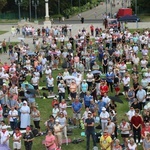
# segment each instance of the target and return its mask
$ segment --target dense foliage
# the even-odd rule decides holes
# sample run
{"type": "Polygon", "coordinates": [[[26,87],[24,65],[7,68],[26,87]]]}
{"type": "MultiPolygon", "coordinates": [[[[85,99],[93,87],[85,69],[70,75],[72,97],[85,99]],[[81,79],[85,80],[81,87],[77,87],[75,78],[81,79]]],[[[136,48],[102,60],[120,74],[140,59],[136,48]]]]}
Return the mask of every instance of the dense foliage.
{"type": "MultiPolygon", "coordinates": [[[[49,8],[50,16],[57,15],[69,16],[73,14],[79,13],[80,11],[84,11],[93,7],[97,5],[98,5],[101,0],[49,0],[49,8]],[[60,15],[59,13],[60,11],[60,15]]],[[[4,14],[9,13],[13,13],[18,14],[18,6],[15,2],[15,0],[1,0],[0,3],[0,12],[4,14]]],[[[21,7],[21,14],[22,18],[25,17],[29,17],[30,8],[30,4],[32,4],[32,0],[22,0],[21,7]]],[[[45,16],[45,1],[43,0],[39,0],[39,6],[37,6],[37,10],[38,18],[41,18],[45,16]]],[[[33,5],[31,5],[31,7],[32,17],[34,17],[35,9],[33,5]]],[[[33,0],[35,1],[37,1],[38,0],[33,0]]]]}

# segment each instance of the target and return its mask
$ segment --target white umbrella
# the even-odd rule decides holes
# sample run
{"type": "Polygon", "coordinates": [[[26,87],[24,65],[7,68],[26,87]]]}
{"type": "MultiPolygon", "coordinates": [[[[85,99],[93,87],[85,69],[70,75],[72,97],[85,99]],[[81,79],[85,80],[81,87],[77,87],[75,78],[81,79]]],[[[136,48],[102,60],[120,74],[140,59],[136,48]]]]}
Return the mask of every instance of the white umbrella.
{"type": "Polygon", "coordinates": [[[66,76],[62,78],[65,80],[70,80],[68,79],[73,80],[71,79],[77,80],[77,78],[73,76],[66,76]]]}

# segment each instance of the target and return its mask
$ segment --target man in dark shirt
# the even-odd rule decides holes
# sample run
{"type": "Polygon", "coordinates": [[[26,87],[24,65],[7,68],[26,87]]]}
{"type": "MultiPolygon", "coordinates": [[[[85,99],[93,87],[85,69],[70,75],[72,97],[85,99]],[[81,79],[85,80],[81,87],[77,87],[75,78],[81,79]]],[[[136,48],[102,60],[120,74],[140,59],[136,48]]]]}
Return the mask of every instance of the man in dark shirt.
{"type": "Polygon", "coordinates": [[[92,116],[92,114],[89,110],[88,115],[88,117],[85,121],[84,126],[85,124],[86,134],[87,141],[86,146],[86,150],[90,150],[90,136],[92,136],[93,144],[93,146],[96,146],[95,132],[94,127],[94,119],[90,116],[92,116]]]}
{"type": "Polygon", "coordinates": [[[135,115],[131,118],[131,122],[133,129],[132,127],[134,139],[135,143],[136,141],[136,136],[138,136],[138,145],[140,145],[141,136],[141,132],[142,118],[139,114],[139,109],[136,109],[135,111],[135,115]]]}

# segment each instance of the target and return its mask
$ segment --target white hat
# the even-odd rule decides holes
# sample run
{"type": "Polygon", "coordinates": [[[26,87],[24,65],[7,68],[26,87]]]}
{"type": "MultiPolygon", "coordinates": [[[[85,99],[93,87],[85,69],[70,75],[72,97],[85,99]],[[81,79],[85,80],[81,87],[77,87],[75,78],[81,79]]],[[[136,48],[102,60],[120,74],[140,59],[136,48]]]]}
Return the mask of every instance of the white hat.
{"type": "Polygon", "coordinates": [[[83,81],[85,82],[87,80],[84,79],[83,81]]]}
{"type": "Polygon", "coordinates": [[[105,111],[107,109],[104,107],[102,107],[102,111],[105,111]]]}
{"type": "Polygon", "coordinates": [[[7,126],[5,124],[3,127],[2,125],[2,130],[6,130],[7,128],[7,126]]]}
{"type": "Polygon", "coordinates": [[[55,122],[59,122],[58,118],[57,120],[56,118],[55,122]]]}
{"type": "Polygon", "coordinates": [[[23,101],[24,104],[27,104],[27,101],[23,101]]]}
{"type": "Polygon", "coordinates": [[[92,112],[90,111],[88,111],[88,114],[92,114],[92,112]]]}

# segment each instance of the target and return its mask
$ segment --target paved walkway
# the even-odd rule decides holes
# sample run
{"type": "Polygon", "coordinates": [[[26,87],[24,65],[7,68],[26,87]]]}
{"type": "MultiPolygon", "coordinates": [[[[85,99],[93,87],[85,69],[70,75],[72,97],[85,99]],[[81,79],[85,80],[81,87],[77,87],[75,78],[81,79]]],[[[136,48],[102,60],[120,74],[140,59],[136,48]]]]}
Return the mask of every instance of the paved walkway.
{"type": "MultiPolygon", "coordinates": [[[[106,3],[103,3],[101,4],[96,7],[92,8],[92,9],[85,12],[80,13],[82,17],[86,18],[85,19],[85,20],[88,19],[102,19],[103,17],[102,13],[103,15],[106,11],[106,3]]],[[[109,2],[107,5],[107,13],[111,13],[111,8],[112,8],[112,14],[113,14],[118,11],[119,8],[121,8],[121,2],[120,4],[115,6],[115,7],[111,7],[111,4],[109,2]]],[[[79,20],[79,17],[77,15],[72,17],[71,16],[70,20],[79,20]]]]}

